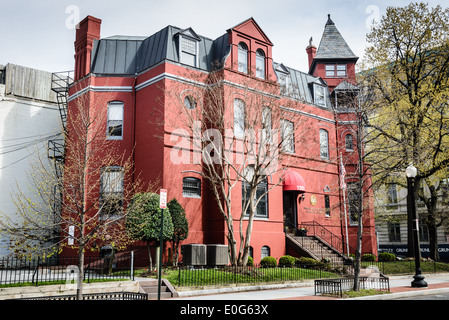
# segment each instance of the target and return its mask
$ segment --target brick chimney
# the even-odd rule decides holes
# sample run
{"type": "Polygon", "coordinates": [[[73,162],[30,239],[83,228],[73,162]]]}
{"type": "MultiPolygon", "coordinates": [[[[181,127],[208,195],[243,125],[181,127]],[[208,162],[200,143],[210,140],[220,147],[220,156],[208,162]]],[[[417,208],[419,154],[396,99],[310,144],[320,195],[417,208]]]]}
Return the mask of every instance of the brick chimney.
{"type": "Polygon", "coordinates": [[[91,55],[93,44],[94,39],[100,39],[101,20],[97,18],[90,16],[86,16],[77,26],[76,32],[75,49],[75,69],[74,80],[77,81],[85,76],[90,73],[91,61],[91,55]]]}
{"type": "Polygon", "coordinates": [[[316,55],[317,50],[316,46],[313,45],[312,40],[312,36],[309,41],[309,45],[306,49],[306,51],[308,55],[309,69],[311,68],[313,61],[316,55]]]}

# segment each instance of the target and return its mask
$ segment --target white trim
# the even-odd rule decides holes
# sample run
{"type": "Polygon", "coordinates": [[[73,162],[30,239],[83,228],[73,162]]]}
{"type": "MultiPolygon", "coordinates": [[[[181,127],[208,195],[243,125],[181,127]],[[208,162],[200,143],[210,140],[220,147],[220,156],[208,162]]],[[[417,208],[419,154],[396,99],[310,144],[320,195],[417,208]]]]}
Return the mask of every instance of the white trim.
{"type": "Polygon", "coordinates": [[[321,116],[315,115],[310,113],[295,109],[282,106],[280,106],[280,108],[290,112],[297,113],[298,113],[305,116],[319,120],[330,123],[335,125],[336,124],[335,120],[326,118],[321,116]]]}

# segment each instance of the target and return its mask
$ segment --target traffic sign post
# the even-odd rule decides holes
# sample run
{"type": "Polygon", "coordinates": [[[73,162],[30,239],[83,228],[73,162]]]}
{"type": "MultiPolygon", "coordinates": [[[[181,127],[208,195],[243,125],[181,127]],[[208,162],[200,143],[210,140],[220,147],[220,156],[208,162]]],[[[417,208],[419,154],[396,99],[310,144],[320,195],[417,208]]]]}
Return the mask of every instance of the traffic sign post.
{"type": "Polygon", "coordinates": [[[167,190],[165,189],[161,189],[160,192],[160,204],[161,214],[160,235],[160,242],[159,257],[158,278],[158,300],[160,300],[161,292],[161,275],[162,265],[163,245],[163,227],[164,213],[164,209],[166,209],[167,201],[167,190]]]}

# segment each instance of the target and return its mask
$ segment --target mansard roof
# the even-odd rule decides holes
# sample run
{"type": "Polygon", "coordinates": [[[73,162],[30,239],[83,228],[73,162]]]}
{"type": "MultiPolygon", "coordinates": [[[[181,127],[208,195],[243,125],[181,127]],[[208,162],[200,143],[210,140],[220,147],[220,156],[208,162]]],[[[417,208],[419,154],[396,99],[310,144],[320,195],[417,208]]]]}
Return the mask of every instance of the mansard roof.
{"type": "Polygon", "coordinates": [[[331,59],[335,60],[342,59],[351,59],[357,60],[358,58],[353,52],[348,45],[336,27],[334,22],[331,19],[329,14],[328,16],[328,20],[325,26],[324,32],[319,46],[316,54],[315,59],[331,59]]]}
{"type": "Polygon", "coordinates": [[[133,75],[141,72],[165,60],[180,63],[178,44],[179,46],[178,35],[186,35],[198,41],[198,68],[204,70],[209,71],[218,64],[222,63],[229,50],[229,39],[227,34],[224,35],[214,40],[198,35],[191,28],[183,29],[172,26],[168,26],[163,29],[148,37],[122,36],[115,36],[94,41],[94,45],[92,54],[91,71],[96,74],[119,75],[133,75]]]}

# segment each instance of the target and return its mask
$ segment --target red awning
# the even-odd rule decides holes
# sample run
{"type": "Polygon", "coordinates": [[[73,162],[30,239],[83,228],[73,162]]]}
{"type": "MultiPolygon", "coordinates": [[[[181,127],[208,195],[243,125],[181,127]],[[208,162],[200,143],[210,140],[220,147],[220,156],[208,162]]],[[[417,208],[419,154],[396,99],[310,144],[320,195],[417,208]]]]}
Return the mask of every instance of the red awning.
{"type": "Polygon", "coordinates": [[[286,191],[297,191],[304,192],[306,191],[305,186],[305,182],[303,178],[300,174],[295,171],[288,169],[284,172],[283,190],[286,191]]]}

